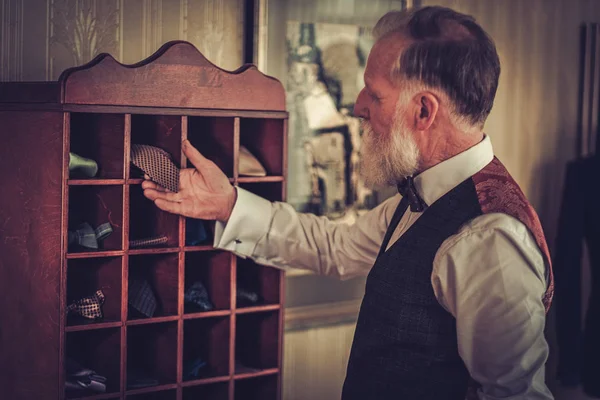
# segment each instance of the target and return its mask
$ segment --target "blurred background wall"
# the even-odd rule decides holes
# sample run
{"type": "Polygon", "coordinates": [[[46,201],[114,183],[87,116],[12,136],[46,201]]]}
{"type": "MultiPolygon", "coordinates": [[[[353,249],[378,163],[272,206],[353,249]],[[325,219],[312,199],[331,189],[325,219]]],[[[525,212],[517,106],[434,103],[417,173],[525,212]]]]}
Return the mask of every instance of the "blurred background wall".
{"type": "MultiPolygon", "coordinates": [[[[473,15],[496,42],[502,65],[502,73],[494,108],[485,127],[492,140],[496,154],[505,164],[539,213],[551,250],[554,246],[565,164],[576,156],[579,77],[579,26],[585,22],[600,22],[600,0],[422,0],[423,5],[443,5],[473,15]]],[[[63,69],[86,62],[101,52],[108,52],[124,63],[134,63],[150,55],[166,41],[178,39],[191,41],[209,60],[226,69],[235,70],[245,60],[244,37],[245,4],[256,4],[242,0],[0,0],[0,81],[55,80],[63,69]]],[[[284,357],[284,399],[289,400],[327,400],[339,397],[354,327],[356,311],[362,294],[363,280],[340,284],[328,282],[313,276],[288,277],[288,301],[296,306],[288,310],[284,357]]],[[[338,0],[269,0],[255,3],[268,4],[269,54],[282,57],[285,50],[272,36],[283,30],[288,19],[370,25],[387,10],[403,7],[404,1],[338,0]]],[[[547,335],[552,349],[547,372],[549,383],[559,399],[577,400],[580,395],[557,388],[552,379],[556,362],[552,313],[548,321],[547,335]]],[[[266,72],[281,78],[285,71],[276,60],[266,72]]]]}

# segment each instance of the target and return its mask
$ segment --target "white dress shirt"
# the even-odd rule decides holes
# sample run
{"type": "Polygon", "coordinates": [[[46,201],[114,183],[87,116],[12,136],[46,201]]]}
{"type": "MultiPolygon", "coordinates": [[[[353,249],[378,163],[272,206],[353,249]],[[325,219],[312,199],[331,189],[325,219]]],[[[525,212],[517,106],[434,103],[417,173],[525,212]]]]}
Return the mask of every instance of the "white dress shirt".
{"type": "MultiPolygon", "coordinates": [[[[459,353],[472,377],[482,385],[478,394],[480,400],[511,399],[554,399],[545,384],[545,365],[549,350],[544,335],[545,311],[542,299],[547,287],[545,261],[532,235],[523,223],[506,214],[492,213],[474,218],[443,242],[434,259],[431,282],[438,303],[456,318],[459,353]]],[[[250,257],[258,263],[286,269],[291,267],[311,270],[318,274],[345,279],[367,275],[374,263],[391,219],[401,197],[396,195],[358,218],[353,225],[335,223],[324,217],[298,213],[288,204],[268,201],[238,187],[238,199],[227,224],[217,223],[214,243],[215,247],[228,250],[242,257],[250,257]]],[[[425,171],[415,178],[415,186],[425,203],[430,205],[459,184],[484,168],[494,158],[490,137],[485,137],[483,141],[468,150],[425,171]]],[[[402,217],[389,242],[390,247],[423,214],[411,212],[409,208],[402,217]]]]}

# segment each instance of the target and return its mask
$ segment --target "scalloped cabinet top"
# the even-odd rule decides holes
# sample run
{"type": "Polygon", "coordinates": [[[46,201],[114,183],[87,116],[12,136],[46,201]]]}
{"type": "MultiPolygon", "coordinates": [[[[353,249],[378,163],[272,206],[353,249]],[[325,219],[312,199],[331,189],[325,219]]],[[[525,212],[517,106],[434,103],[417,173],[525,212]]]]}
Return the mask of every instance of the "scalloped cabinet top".
{"type": "Polygon", "coordinates": [[[66,104],[163,107],[186,108],[203,108],[233,110],[258,110],[285,111],[285,90],[279,81],[260,72],[254,65],[246,64],[235,71],[226,71],[216,66],[206,59],[190,42],[175,41],[167,43],[151,56],[137,64],[127,65],[121,64],[108,54],[101,54],[87,64],[65,70],[58,79],[61,89],[61,103],[66,104]]]}

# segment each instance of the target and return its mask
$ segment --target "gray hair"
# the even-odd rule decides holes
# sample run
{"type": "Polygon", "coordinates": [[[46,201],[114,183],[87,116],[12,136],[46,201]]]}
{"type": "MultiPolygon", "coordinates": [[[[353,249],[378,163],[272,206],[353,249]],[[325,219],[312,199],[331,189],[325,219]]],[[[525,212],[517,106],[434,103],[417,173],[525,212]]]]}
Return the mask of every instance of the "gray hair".
{"type": "Polygon", "coordinates": [[[476,23],[474,18],[444,7],[433,6],[400,11],[387,12],[377,23],[373,30],[373,34],[376,39],[396,33],[409,40],[409,44],[399,56],[391,72],[392,79],[397,80],[415,81],[428,87],[439,89],[448,96],[454,106],[454,111],[458,117],[475,126],[483,125],[492,108],[500,73],[500,62],[494,43],[487,33],[476,23]]]}

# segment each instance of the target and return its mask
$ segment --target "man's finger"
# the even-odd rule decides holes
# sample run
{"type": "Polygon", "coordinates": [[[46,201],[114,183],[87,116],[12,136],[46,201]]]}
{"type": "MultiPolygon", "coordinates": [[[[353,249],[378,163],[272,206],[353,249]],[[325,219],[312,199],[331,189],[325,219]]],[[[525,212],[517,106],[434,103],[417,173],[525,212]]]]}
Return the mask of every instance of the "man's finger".
{"type": "Polygon", "coordinates": [[[181,203],[178,203],[169,201],[159,198],[157,198],[154,202],[156,206],[162,210],[170,213],[177,214],[181,215],[183,208],[181,203]]]}
{"type": "Polygon", "coordinates": [[[165,192],[160,191],[152,189],[144,189],[144,196],[153,201],[159,199],[171,202],[177,203],[181,203],[182,201],[181,195],[179,193],[165,192]]]}
{"type": "Polygon", "coordinates": [[[187,158],[196,169],[200,172],[202,172],[202,168],[206,163],[210,161],[199,152],[189,141],[190,140],[186,140],[182,142],[182,144],[184,153],[187,158]]]}
{"type": "Polygon", "coordinates": [[[143,189],[150,189],[162,192],[170,192],[169,190],[154,182],[150,181],[143,181],[141,186],[142,186],[143,189]]]}

